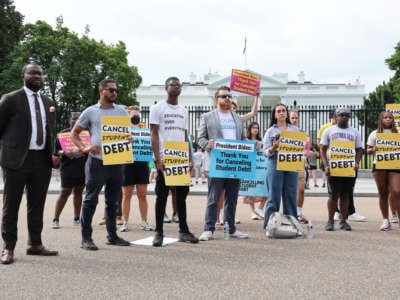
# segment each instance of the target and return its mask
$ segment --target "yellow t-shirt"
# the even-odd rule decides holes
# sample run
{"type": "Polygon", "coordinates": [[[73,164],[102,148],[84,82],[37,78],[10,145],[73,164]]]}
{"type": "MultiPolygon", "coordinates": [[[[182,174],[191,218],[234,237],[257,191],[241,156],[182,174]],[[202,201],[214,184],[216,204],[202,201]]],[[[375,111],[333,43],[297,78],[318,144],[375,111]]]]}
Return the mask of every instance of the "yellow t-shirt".
{"type": "Polygon", "coordinates": [[[328,123],[327,123],[321,126],[318,132],[317,136],[317,140],[321,140],[323,132],[328,128],[334,125],[332,124],[334,123],[330,122],[328,123]]]}

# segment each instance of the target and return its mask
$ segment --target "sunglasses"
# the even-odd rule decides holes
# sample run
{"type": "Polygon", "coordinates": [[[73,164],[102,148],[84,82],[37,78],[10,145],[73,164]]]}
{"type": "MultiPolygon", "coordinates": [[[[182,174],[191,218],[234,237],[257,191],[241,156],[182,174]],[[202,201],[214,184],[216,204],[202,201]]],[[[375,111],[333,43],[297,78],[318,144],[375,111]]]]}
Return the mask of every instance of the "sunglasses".
{"type": "Polygon", "coordinates": [[[109,88],[107,89],[103,89],[109,91],[111,93],[118,93],[118,89],[114,88],[109,88]]]}
{"type": "Polygon", "coordinates": [[[227,99],[227,98],[232,99],[232,95],[230,94],[222,94],[224,95],[219,95],[218,98],[227,99]]]}

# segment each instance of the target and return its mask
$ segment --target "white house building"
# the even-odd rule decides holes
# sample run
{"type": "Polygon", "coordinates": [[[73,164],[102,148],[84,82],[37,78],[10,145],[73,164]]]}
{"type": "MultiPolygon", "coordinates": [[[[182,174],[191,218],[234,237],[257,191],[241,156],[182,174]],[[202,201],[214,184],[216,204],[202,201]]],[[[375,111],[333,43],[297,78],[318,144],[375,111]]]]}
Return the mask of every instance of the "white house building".
{"type": "MultiPolygon", "coordinates": [[[[288,81],[288,73],[276,73],[271,76],[261,75],[261,87],[260,106],[272,106],[278,103],[283,103],[289,106],[298,106],[309,107],[325,105],[362,105],[364,96],[366,96],[365,87],[357,81],[351,84],[341,83],[328,83],[320,84],[305,80],[304,72],[300,72],[298,76],[298,81],[288,81]]],[[[218,87],[223,85],[230,86],[230,75],[223,78],[216,73],[211,73],[205,74],[202,81],[196,81],[196,76],[192,73],[190,76],[190,82],[183,81],[182,93],[179,99],[180,104],[187,106],[214,106],[213,95],[218,87]]],[[[152,85],[139,87],[136,92],[137,100],[142,107],[150,106],[166,98],[165,88],[164,84],[152,84],[152,85]]],[[[253,102],[253,97],[233,92],[234,100],[241,106],[251,106],[253,102]]]]}

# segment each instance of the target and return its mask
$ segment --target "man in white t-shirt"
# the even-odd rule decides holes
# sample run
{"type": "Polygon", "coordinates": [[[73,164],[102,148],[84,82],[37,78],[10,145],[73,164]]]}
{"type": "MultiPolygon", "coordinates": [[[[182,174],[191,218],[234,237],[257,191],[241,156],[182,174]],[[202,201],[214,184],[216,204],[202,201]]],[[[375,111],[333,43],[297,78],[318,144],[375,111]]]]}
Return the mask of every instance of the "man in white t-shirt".
{"type": "Polygon", "coordinates": [[[320,154],[325,167],[325,172],[327,176],[328,190],[329,195],[328,204],[328,221],[325,227],[326,231],[334,231],[334,215],[338,202],[339,197],[340,199],[339,207],[340,211],[340,229],[350,231],[351,229],[350,225],[346,222],[348,215],[348,206],[349,196],[352,192],[355,183],[356,177],[334,177],[330,175],[330,167],[327,153],[332,141],[354,141],[355,147],[355,164],[354,168],[357,173],[362,154],[362,145],[359,130],[349,126],[349,120],[351,113],[350,108],[337,108],[335,114],[336,124],[328,128],[323,132],[320,143],[321,147],[320,154]]]}
{"type": "MultiPolygon", "coordinates": [[[[165,167],[163,159],[163,141],[184,141],[188,142],[188,136],[187,132],[188,124],[188,112],[183,106],[178,104],[178,98],[181,92],[182,86],[178,77],[169,77],[165,83],[165,88],[167,92],[167,99],[158,103],[151,107],[150,112],[150,124],[152,144],[157,172],[156,184],[155,188],[156,196],[156,203],[155,207],[156,217],[156,233],[153,242],[153,247],[160,247],[163,243],[163,222],[168,195],[170,187],[165,185],[164,171],[165,167]]],[[[186,198],[189,192],[189,186],[176,186],[176,199],[177,211],[179,218],[179,240],[183,242],[198,243],[198,239],[190,232],[186,220],[186,198]]],[[[190,156],[190,170],[192,167],[192,161],[190,156]]]]}
{"type": "MultiPolygon", "coordinates": [[[[223,139],[244,140],[245,138],[242,119],[236,113],[231,110],[231,101],[232,97],[229,87],[223,86],[218,88],[215,94],[215,98],[217,109],[202,115],[200,125],[198,142],[199,146],[205,150],[204,170],[209,171],[210,155],[211,150],[214,146],[214,139],[218,138],[223,139]]],[[[208,199],[205,217],[204,231],[199,239],[205,241],[211,239],[215,230],[215,225],[217,217],[217,206],[220,194],[225,190],[225,197],[224,214],[225,220],[229,225],[229,232],[231,237],[238,238],[248,238],[247,234],[236,230],[235,223],[235,217],[238,195],[240,184],[240,179],[224,178],[212,178],[208,177],[208,199]]]]}

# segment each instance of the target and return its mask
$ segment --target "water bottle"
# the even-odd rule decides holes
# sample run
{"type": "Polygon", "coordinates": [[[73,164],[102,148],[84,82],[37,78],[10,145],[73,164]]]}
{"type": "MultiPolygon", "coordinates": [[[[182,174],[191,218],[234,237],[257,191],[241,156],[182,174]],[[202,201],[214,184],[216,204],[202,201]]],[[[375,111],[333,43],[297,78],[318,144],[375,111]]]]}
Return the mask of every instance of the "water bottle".
{"type": "Polygon", "coordinates": [[[313,239],[313,226],[310,220],[307,224],[307,238],[311,239],[312,237],[313,239]]]}
{"type": "Polygon", "coordinates": [[[224,238],[225,240],[229,240],[229,224],[226,220],[224,223],[224,238]]]}

